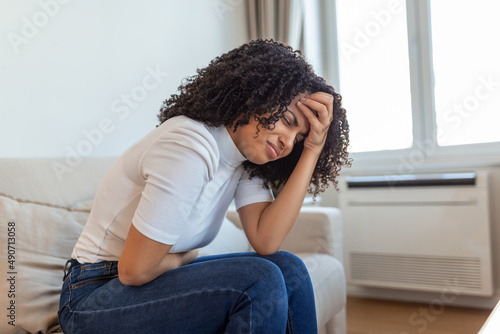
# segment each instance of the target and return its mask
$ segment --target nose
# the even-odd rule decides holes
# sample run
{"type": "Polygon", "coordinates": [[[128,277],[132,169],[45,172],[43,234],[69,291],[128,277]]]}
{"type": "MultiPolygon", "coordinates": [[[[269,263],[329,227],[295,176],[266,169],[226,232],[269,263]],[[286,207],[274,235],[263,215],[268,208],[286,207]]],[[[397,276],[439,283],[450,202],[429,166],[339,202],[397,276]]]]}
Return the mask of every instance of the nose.
{"type": "Polygon", "coordinates": [[[282,135],[280,138],[280,142],[282,146],[281,149],[286,152],[290,152],[292,149],[294,145],[295,138],[295,134],[291,133],[289,133],[282,135]]]}

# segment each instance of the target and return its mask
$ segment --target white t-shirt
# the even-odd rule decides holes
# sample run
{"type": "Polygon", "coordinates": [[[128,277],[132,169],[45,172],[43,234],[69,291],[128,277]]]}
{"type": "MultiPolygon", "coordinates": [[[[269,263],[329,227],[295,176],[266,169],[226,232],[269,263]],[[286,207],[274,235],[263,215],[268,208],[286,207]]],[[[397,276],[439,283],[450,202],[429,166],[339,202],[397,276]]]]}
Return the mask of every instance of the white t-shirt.
{"type": "Polygon", "coordinates": [[[89,218],[81,235],[73,250],[72,257],[82,263],[93,263],[105,260],[110,261],[118,260],[130,227],[132,223],[144,235],[156,241],[173,246],[170,253],[181,252],[205,246],[214,239],[219,230],[228,208],[234,198],[236,209],[252,203],[273,201],[273,197],[271,191],[263,187],[263,181],[256,177],[249,179],[241,164],[245,159],[233,142],[225,126],[214,128],[184,116],[179,116],[167,120],[121,155],[112,165],[105,175],[97,191],[89,218]]]}

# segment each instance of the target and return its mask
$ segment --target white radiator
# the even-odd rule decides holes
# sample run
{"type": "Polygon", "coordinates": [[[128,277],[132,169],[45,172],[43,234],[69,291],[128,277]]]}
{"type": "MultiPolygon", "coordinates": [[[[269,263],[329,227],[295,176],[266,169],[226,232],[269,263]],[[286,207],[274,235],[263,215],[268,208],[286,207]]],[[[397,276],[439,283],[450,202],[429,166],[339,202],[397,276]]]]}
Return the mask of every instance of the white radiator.
{"type": "Polygon", "coordinates": [[[489,296],[493,294],[488,185],[488,176],[486,172],[450,173],[409,175],[353,176],[341,178],[340,206],[342,210],[344,224],[345,266],[348,284],[367,286],[441,292],[452,287],[465,295],[489,296]]]}

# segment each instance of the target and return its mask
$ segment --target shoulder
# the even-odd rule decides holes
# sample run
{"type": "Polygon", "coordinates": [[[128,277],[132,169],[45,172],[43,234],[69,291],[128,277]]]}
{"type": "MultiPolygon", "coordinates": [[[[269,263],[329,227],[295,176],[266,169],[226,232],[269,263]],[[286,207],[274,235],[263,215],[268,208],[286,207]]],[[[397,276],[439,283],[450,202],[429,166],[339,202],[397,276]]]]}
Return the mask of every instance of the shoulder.
{"type": "Polygon", "coordinates": [[[186,116],[177,116],[168,120],[163,123],[158,127],[162,133],[182,133],[186,135],[194,135],[198,134],[202,136],[210,137],[211,135],[210,127],[202,122],[192,119],[186,116]]]}
{"type": "Polygon", "coordinates": [[[217,141],[213,134],[213,128],[203,123],[184,116],[178,116],[170,119],[161,124],[156,130],[156,135],[154,139],[147,150],[147,154],[166,158],[171,160],[172,158],[190,160],[195,160],[200,158],[211,168],[216,167],[219,159],[219,150],[217,141]]]}
{"type": "Polygon", "coordinates": [[[161,142],[165,140],[170,141],[174,140],[177,144],[186,145],[193,145],[198,146],[200,145],[206,149],[213,150],[217,150],[217,142],[214,137],[212,129],[207,125],[199,121],[194,120],[185,116],[177,116],[166,121],[159,126],[159,133],[156,139],[157,141],[161,142]]]}

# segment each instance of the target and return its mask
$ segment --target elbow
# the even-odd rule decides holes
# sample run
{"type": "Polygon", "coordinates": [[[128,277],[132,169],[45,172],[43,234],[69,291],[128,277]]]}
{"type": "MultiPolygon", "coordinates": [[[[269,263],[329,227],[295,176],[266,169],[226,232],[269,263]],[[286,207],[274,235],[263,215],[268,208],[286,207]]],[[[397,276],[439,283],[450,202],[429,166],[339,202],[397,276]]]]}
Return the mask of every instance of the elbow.
{"type": "Polygon", "coordinates": [[[260,255],[270,255],[275,253],[279,251],[284,239],[271,233],[259,233],[256,231],[245,231],[248,240],[252,248],[260,255]]]}
{"type": "Polygon", "coordinates": [[[262,256],[271,255],[277,252],[279,249],[275,250],[256,250],[257,253],[262,256]]]}
{"type": "Polygon", "coordinates": [[[140,286],[145,284],[149,282],[143,276],[136,272],[132,272],[128,270],[125,269],[119,265],[118,266],[118,278],[120,282],[124,285],[131,286],[140,286]]]}
{"type": "Polygon", "coordinates": [[[260,255],[264,256],[273,254],[279,251],[281,244],[263,243],[259,243],[261,244],[252,244],[253,249],[260,255]]]}
{"type": "Polygon", "coordinates": [[[145,284],[146,282],[138,277],[136,276],[121,274],[119,274],[118,277],[120,281],[123,285],[130,286],[140,286],[145,284]]]}
{"type": "Polygon", "coordinates": [[[120,274],[119,273],[118,277],[120,281],[123,285],[130,286],[140,286],[145,284],[146,282],[135,276],[120,274]]]}

